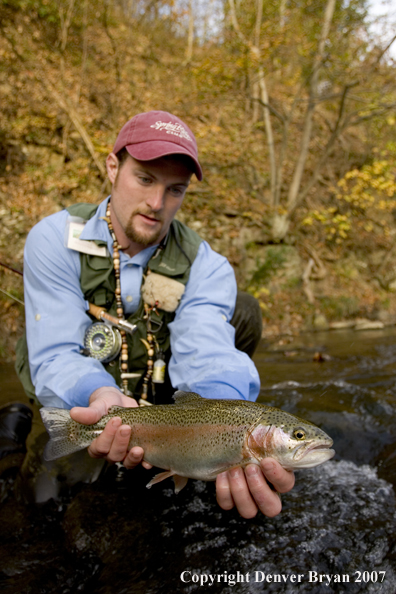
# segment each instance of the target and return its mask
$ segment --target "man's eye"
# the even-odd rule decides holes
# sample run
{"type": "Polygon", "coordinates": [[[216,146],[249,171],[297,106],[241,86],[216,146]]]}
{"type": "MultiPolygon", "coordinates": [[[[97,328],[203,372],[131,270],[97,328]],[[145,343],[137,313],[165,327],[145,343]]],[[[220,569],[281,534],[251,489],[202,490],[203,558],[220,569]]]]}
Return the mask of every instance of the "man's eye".
{"type": "Polygon", "coordinates": [[[147,184],[151,182],[151,179],[146,177],[141,176],[140,178],[139,178],[141,182],[147,184]]]}
{"type": "Polygon", "coordinates": [[[176,187],[174,188],[170,188],[170,192],[175,196],[181,196],[183,192],[184,191],[180,188],[176,187]]]}

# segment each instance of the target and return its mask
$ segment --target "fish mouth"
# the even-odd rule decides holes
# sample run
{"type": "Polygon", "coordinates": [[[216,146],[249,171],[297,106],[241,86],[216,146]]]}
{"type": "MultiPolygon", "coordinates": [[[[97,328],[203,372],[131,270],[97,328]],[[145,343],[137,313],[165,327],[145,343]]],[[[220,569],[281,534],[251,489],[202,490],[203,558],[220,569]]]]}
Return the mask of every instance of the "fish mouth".
{"type": "Polygon", "coordinates": [[[312,444],[306,444],[297,449],[293,457],[293,464],[295,468],[310,468],[329,460],[335,455],[335,450],[331,449],[333,442],[332,440],[329,444],[320,444],[316,445],[312,444]]]}

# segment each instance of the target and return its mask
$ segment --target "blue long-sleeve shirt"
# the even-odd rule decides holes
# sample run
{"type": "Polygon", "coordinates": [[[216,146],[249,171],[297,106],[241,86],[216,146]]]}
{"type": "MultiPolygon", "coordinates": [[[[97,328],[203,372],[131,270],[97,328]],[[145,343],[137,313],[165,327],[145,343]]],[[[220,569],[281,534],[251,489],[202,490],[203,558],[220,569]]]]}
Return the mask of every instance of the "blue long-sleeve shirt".
{"type": "MultiPolygon", "coordinates": [[[[31,375],[38,399],[43,405],[70,408],[74,406],[88,406],[90,396],[95,389],[105,386],[116,386],[115,380],[96,359],[80,355],[85,332],[92,322],[87,314],[88,306],[80,288],[80,253],[67,247],[66,229],[70,214],[66,211],[62,211],[44,219],[31,230],[26,241],[24,268],[26,327],[31,375]]],[[[202,241],[191,269],[190,276],[173,322],[169,325],[172,355],[169,364],[169,374],[174,388],[196,392],[207,398],[231,398],[256,400],[259,390],[259,378],[256,368],[249,357],[234,347],[234,329],[230,324],[236,297],[236,283],[232,268],[226,259],[212,250],[206,241],[202,241]]],[[[120,251],[121,292],[125,316],[135,312],[139,303],[143,272],[157,246],[144,249],[132,258],[120,251]]],[[[85,226],[80,236],[81,240],[105,240],[112,255],[112,240],[107,224],[101,217],[105,217],[106,199],[85,226]]]]}

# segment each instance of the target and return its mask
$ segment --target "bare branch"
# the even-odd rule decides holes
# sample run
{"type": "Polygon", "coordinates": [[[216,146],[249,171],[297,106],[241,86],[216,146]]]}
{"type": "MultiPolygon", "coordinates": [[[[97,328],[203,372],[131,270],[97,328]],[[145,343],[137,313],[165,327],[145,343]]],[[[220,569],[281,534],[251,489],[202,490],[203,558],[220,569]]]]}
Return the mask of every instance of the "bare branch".
{"type": "Polygon", "coordinates": [[[53,97],[58,104],[66,113],[70,118],[85,144],[95,164],[103,177],[106,177],[106,170],[102,162],[97,157],[93,144],[89,135],[80,119],[79,115],[67,97],[60,94],[55,87],[42,71],[40,75],[36,73],[36,78],[42,83],[47,90],[53,97]]]}
{"type": "Polygon", "coordinates": [[[240,29],[236,14],[235,4],[234,0],[229,0],[230,11],[232,24],[235,31],[242,42],[248,47],[250,47],[250,44],[246,37],[243,34],[240,29]]]}
{"type": "MultiPolygon", "coordinates": [[[[269,151],[270,165],[270,172],[271,192],[273,199],[275,195],[277,173],[276,164],[275,148],[275,144],[270,117],[270,112],[268,108],[264,107],[264,118],[265,126],[267,134],[267,142],[269,151]]],[[[261,101],[264,105],[268,104],[268,94],[263,71],[260,65],[259,72],[260,78],[259,82],[261,94],[261,101]]]]}
{"type": "Polygon", "coordinates": [[[313,173],[308,183],[299,195],[290,211],[289,209],[288,216],[290,217],[300,202],[305,199],[305,198],[315,184],[317,180],[321,169],[328,157],[336,140],[345,128],[341,124],[344,112],[346,100],[349,90],[358,84],[357,82],[346,86],[343,91],[338,113],[337,120],[331,135],[327,143],[321,158],[317,164],[313,173]]]}
{"type": "Polygon", "coordinates": [[[263,11],[263,0],[257,0],[257,11],[256,15],[255,32],[255,39],[254,43],[257,49],[258,47],[259,49],[260,39],[260,35],[262,19],[263,11]]]}
{"type": "MultiPolygon", "coordinates": [[[[270,174],[272,201],[274,201],[277,181],[277,173],[274,136],[271,123],[267,87],[263,69],[260,63],[258,70],[258,79],[259,95],[255,100],[260,102],[263,107],[263,114],[267,140],[270,162],[270,174]]],[[[232,25],[241,40],[250,50],[253,56],[258,60],[260,59],[260,51],[259,46],[261,25],[263,12],[263,0],[257,0],[257,9],[255,27],[255,43],[253,47],[240,30],[236,14],[235,4],[234,0],[229,0],[231,15],[232,25]]]]}
{"type": "Polygon", "coordinates": [[[67,43],[68,32],[71,22],[74,8],[75,0],[69,0],[68,8],[65,17],[64,16],[62,7],[59,8],[59,12],[61,24],[61,52],[64,53],[67,43]]]}
{"type": "Polygon", "coordinates": [[[119,84],[121,81],[120,54],[118,50],[117,45],[115,39],[110,30],[108,22],[108,4],[109,3],[105,2],[102,20],[103,27],[106,34],[110,42],[113,53],[114,58],[116,81],[119,84]]]}
{"type": "Polygon", "coordinates": [[[358,111],[354,111],[353,113],[349,114],[345,121],[343,128],[344,131],[348,127],[355,126],[362,122],[367,121],[374,118],[374,117],[381,116],[387,113],[396,107],[396,102],[380,106],[377,106],[371,110],[366,115],[354,118],[356,114],[361,113],[358,111]]]}
{"type": "Polygon", "coordinates": [[[260,105],[268,110],[284,124],[286,120],[284,116],[279,112],[268,102],[264,102],[262,98],[260,97],[251,97],[249,98],[253,101],[257,101],[260,105]]]}
{"type": "Polygon", "coordinates": [[[279,12],[279,23],[280,29],[284,29],[283,28],[285,24],[285,14],[286,10],[287,0],[282,0],[280,1],[279,12]]]}
{"type": "Polygon", "coordinates": [[[374,64],[373,63],[373,67],[377,66],[382,58],[386,52],[392,45],[395,41],[396,39],[396,35],[394,35],[392,39],[390,41],[386,46],[386,47],[381,50],[374,64]]]}
{"type": "Polygon", "coordinates": [[[186,54],[185,65],[191,61],[193,54],[194,29],[194,17],[193,0],[189,0],[189,17],[188,38],[187,43],[186,54]]]}
{"type": "Polygon", "coordinates": [[[310,279],[311,273],[315,264],[314,259],[310,258],[306,267],[304,270],[302,277],[303,284],[303,288],[304,292],[307,297],[309,304],[315,304],[315,298],[311,286],[310,279]]]}
{"type": "Polygon", "coordinates": [[[19,51],[13,39],[9,37],[3,27],[0,27],[4,37],[10,45],[15,55],[22,63],[27,64],[34,74],[36,80],[44,86],[44,87],[52,96],[69,117],[80,135],[94,162],[102,176],[106,178],[106,169],[96,154],[94,147],[89,135],[84,126],[76,110],[66,96],[62,96],[44,73],[44,68],[39,69],[39,61],[36,55],[34,63],[27,60],[19,51]]]}
{"type": "Polygon", "coordinates": [[[315,109],[315,101],[317,93],[317,84],[319,68],[323,60],[325,46],[334,12],[336,0],[327,0],[322,30],[317,52],[314,58],[313,66],[313,70],[310,82],[309,95],[310,95],[304,122],[303,134],[300,154],[295,169],[292,181],[289,188],[287,204],[288,204],[288,210],[294,209],[297,201],[303,173],[308,155],[309,145],[311,139],[313,119],[313,113],[315,109]]]}

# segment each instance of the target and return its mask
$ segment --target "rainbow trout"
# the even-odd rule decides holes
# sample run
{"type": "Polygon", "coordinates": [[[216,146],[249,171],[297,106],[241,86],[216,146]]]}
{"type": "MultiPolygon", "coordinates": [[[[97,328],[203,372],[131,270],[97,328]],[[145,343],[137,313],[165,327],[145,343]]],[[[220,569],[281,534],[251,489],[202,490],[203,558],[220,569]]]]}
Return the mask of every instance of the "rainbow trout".
{"type": "Polygon", "coordinates": [[[178,391],[174,396],[175,404],[135,408],[112,407],[107,415],[94,425],[82,425],[72,420],[68,410],[46,407],[40,410],[43,421],[50,437],[44,453],[45,460],[53,460],[87,447],[103,430],[108,421],[115,416],[121,417],[123,423],[133,427],[129,447],[140,446],[144,449],[144,461],[165,470],[151,480],[147,487],[173,476],[175,484],[175,492],[179,492],[186,484],[189,478],[207,481],[214,480],[219,473],[237,467],[244,467],[250,463],[259,464],[261,459],[269,456],[276,459],[285,469],[311,468],[333,458],[334,452],[331,448],[333,441],[327,434],[315,425],[276,408],[257,403],[239,400],[215,400],[203,398],[197,394],[178,391]]]}

